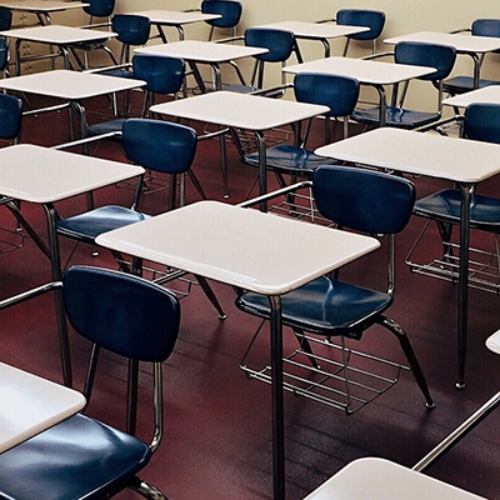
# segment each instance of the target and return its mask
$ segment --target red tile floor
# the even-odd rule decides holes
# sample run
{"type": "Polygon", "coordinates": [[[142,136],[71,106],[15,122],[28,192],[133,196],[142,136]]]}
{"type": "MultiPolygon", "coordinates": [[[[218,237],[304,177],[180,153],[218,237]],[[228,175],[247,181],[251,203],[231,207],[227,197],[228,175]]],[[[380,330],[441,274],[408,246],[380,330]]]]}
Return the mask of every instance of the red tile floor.
{"type": "MultiPolygon", "coordinates": [[[[287,499],[299,500],[352,459],[369,455],[385,457],[410,467],[500,387],[500,359],[485,349],[484,340],[500,326],[499,298],[493,294],[471,289],[469,314],[470,332],[466,374],[467,386],[462,392],[455,389],[456,365],[455,343],[457,287],[449,283],[411,274],[402,261],[423,222],[414,218],[397,240],[398,263],[396,300],[390,314],[407,328],[424,369],[437,406],[429,412],[410,374],[403,374],[401,382],[370,405],[352,416],[286,393],[286,447],[287,499]]],[[[272,493],[271,462],[270,395],[269,386],[248,380],[238,365],[258,322],[235,309],[233,290],[214,282],[214,288],[229,317],[222,322],[197,286],[182,302],[182,320],[180,336],[174,352],[165,368],[166,431],[163,443],[142,476],[157,485],[171,500],[271,499],[272,493]]],[[[1,312],[0,359],[60,382],[56,328],[52,299],[45,296],[1,312]]],[[[481,495],[500,499],[500,441],[497,430],[500,414],[492,416],[427,473],[481,495]]],[[[28,239],[21,250],[0,255],[0,297],[5,297],[50,280],[49,262],[28,239]]],[[[121,427],[124,413],[125,364],[113,356],[105,356],[87,413],[121,427]]],[[[67,140],[67,114],[27,117],[23,130],[23,142],[50,145],[67,140]]],[[[200,143],[193,168],[210,198],[222,199],[217,142],[200,143]]],[[[229,147],[229,203],[241,202],[257,172],[240,164],[234,149],[229,147]]],[[[377,283],[377,252],[347,267],[342,277],[377,283]]],[[[76,388],[81,386],[89,347],[72,334],[71,342],[76,388]]],[[[132,190],[114,187],[96,192],[96,204],[132,202],[132,190]]],[[[93,258],[89,248],[79,247],[70,262],[115,267],[106,251],[93,258]]],[[[165,191],[145,196],[141,210],[156,214],[166,207],[165,191]]],[[[21,208],[35,227],[45,234],[44,215],[39,207],[26,204],[21,208]]],[[[149,438],[149,394],[143,393],[138,434],[149,438]]],[[[81,197],[59,204],[62,216],[85,210],[85,199],[81,197]]],[[[96,154],[125,161],[117,143],[102,143],[96,154]]],[[[439,187],[438,182],[415,178],[419,196],[439,187]]],[[[268,353],[265,335],[258,342],[258,354],[265,361],[268,353]]],[[[6,210],[0,212],[3,226],[15,227],[6,210]]],[[[493,180],[483,187],[491,193],[498,192],[498,180],[493,180]]],[[[199,197],[188,184],[188,203],[199,197]]],[[[69,255],[72,244],[62,242],[63,257],[69,255]]],[[[377,335],[365,335],[366,344],[377,335]]],[[[102,102],[94,102],[95,109],[106,105],[102,102]]],[[[120,497],[133,497],[128,491],[120,497]]]]}

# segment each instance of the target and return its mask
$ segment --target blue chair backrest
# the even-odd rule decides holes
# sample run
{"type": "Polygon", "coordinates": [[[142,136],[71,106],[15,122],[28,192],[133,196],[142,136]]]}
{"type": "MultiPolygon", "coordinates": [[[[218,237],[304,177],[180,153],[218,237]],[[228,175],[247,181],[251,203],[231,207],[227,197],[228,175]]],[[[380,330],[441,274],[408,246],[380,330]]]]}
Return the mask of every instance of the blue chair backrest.
{"type": "Polygon", "coordinates": [[[104,348],[126,357],[142,361],[155,362],[164,361],[174,348],[180,321],[180,309],[178,300],[172,292],[140,277],[117,271],[86,266],[74,266],[67,270],[63,278],[63,293],[68,319],[75,330],[82,336],[104,348]]]}
{"type": "Polygon", "coordinates": [[[180,124],[158,120],[133,118],[126,120],[123,126],[122,144],[128,158],[133,162],[146,168],[160,172],[172,174],[184,173],[189,169],[195,156],[197,141],[196,130],[180,124]]]}
{"type": "Polygon", "coordinates": [[[110,17],[114,9],[115,4],[115,0],[87,0],[84,2],[90,4],[83,8],[84,12],[94,17],[110,17]]]}
{"type": "Polygon", "coordinates": [[[14,96],[0,93],[0,139],[11,140],[17,138],[20,134],[22,118],[23,108],[22,100],[14,96]]]}
{"type": "Polygon", "coordinates": [[[149,38],[150,32],[150,21],[148,17],[126,14],[115,14],[112,19],[112,30],[117,33],[117,40],[126,45],[137,46],[146,44],[149,38]]]}
{"type": "Polygon", "coordinates": [[[347,116],[352,113],[358,100],[359,92],[359,82],[353,78],[341,76],[333,75],[310,73],[298,73],[294,79],[294,92],[297,101],[328,106],[331,109],[327,116],[338,117],[347,116]]]}
{"type": "Polygon", "coordinates": [[[170,94],[178,92],[183,84],[185,73],[185,62],[183,59],[164,56],[157,56],[151,55],[139,54],[134,57],[132,62],[133,66],[134,78],[147,82],[146,90],[159,94],[170,94]]]}
{"type": "Polygon", "coordinates": [[[280,62],[285,61],[289,58],[294,47],[295,39],[294,34],[290,31],[267,28],[248,28],[245,32],[245,45],[250,46],[268,48],[269,52],[255,57],[260,60],[270,62],[280,62]]]}
{"type": "Polygon", "coordinates": [[[12,17],[12,10],[6,7],[0,6],[0,30],[3,31],[9,30],[11,29],[12,17]]]}
{"type": "Polygon", "coordinates": [[[348,37],[357,40],[373,40],[379,37],[384,27],[386,18],[385,13],[380,11],[356,9],[342,9],[337,12],[337,24],[341,25],[362,26],[370,27],[370,30],[362,33],[351,35],[348,37]]]}
{"type": "Polygon", "coordinates": [[[395,50],[395,62],[410,65],[425,66],[435,68],[435,72],[419,78],[423,80],[438,81],[442,80],[448,76],[452,70],[456,59],[456,52],[454,48],[450,46],[419,42],[401,42],[396,45],[395,50]]]}
{"type": "Polygon", "coordinates": [[[207,21],[208,24],[214,26],[224,28],[230,28],[234,27],[239,23],[242,13],[243,8],[240,2],[229,0],[204,0],[201,5],[201,12],[207,14],[218,14],[222,16],[221,18],[207,21]]]}
{"type": "Polygon", "coordinates": [[[496,143],[500,144],[500,104],[477,103],[471,105],[466,108],[464,116],[464,136],[470,139],[481,141],[496,143]]]}
{"type": "Polygon", "coordinates": [[[349,167],[326,165],[317,168],[313,176],[313,192],[318,210],[327,218],[347,228],[373,234],[393,234],[403,230],[410,218],[415,200],[415,188],[412,182],[403,178],[379,172],[349,167]]]}
{"type": "Polygon", "coordinates": [[[9,61],[9,42],[7,38],[0,38],[0,71],[4,71],[7,67],[7,65],[9,61]]]}
{"type": "Polygon", "coordinates": [[[473,22],[471,29],[472,35],[477,36],[496,37],[500,37],[500,19],[478,19],[473,22]]]}

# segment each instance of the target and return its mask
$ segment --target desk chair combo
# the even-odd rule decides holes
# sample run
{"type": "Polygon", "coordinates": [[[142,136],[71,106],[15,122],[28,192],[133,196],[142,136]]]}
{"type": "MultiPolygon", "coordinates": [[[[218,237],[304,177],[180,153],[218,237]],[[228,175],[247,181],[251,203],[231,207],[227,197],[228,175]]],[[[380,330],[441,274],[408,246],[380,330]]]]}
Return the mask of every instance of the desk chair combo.
{"type": "Polygon", "coordinates": [[[86,399],[90,398],[100,351],[106,350],[128,359],[130,373],[136,374],[139,362],[148,363],[154,368],[151,380],[153,385],[154,431],[150,445],[135,436],[135,412],[131,411],[131,402],[137,398],[137,379],[133,376],[128,378],[129,388],[127,408],[127,433],[80,413],[0,455],[0,497],[15,500],[33,500],[44,496],[56,499],[98,499],[111,497],[128,487],[149,499],[167,499],[158,489],[136,476],[147,465],[163,437],[163,363],[171,354],[179,332],[180,310],[178,300],[171,291],[139,277],[111,270],[76,265],[65,272],[62,282],[54,283],[44,289],[62,288],[67,316],[76,333],[93,343],[84,389],[86,399]]]}
{"type": "MultiPolygon", "coordinates": [[[[204,200],[206,197],[198,180],[190,168],[196,152],[197,136],[194,129],[175,123],[157,120],[143,119],[128,119],[123,125],[122,145],[127,156],[130,161],[156,173],[168,174],[170,178],[168,209],[173,210],[176,205],[177,180],[180,176],[180,206],[185,204],[184,178],[187,174],[204,200]]],[[[57,226],[58,235],[95,246],[96,237],[103,233],[147,219],[150,216],[138,211],[139,200],[144,191],[143,186],[144,178],[141,178],[136,188],[133,206],[129,208],[115,205],[99,207],[84,213],[60,219],[57,226]]],[[[221,319],[225,319],[225,314],[205,278],[198,277],[198,282],[218,312],[221,319]]],[[[129,272],[131,268],[120,253],[114,255],[122,270],[129,272]]],[[[167,273],[164,280],[169,280],[179,276],[167,273]]]]}
{"type": "MultiPolygon", "coordinates": [[[[423,474],[428,468],[460,442],[470,432],[498,407],[500,403],[500,391],[489,399],[468,418],[442,440],[411,469],[385,459],[370,457],[361,458],[352,462],[338,472],[303,500],[335,500],[339,498],[346,500],[357,500],[368,497],[373,500],[398,500],[402,498],[402,490],[406,500],[441,500],[445,499],[462,500],[485,500],[484,498],[457,487],[423,474]]],[[[487,338],[486,345],[489,350],[496,354],[500,354],[500,330],[487,338]]]]}
{"type": "Polygon", "coordinates": [[[336,18],[319,21],[320,23],[335,22],[339,25],[361,26],[370,28],[369,31],[357,34],[347,36],[346,44],[343,52],[343,56],[347,56],[351,40],[366,42],[371,42],[372,48],[372,54],[376,54],[376,41],[380,36],[385,25],[386,19],[385,13],[381,11],[360,9],[342,9],[337,12],[336,18]]]}
{"type": "MultiPolygon", "coordinates": [[[[471,36],[483,36],[500,38],[500,19],[476,19],[473,23],[470,29],[457,31],[453,33],[470,32],[471,36]]],[[[451,95],[455,95],[464,93],[474,89],[474,76],[458,75],[445,80],[443,84],[443,90],[451,95]]],[[[492,85],[500,85],[500,80],[480,79],[478,87],[480,88],[492,85]]],[[[482,54],[480,62],[482,66],[486,54],[482,54]]],[[[493,52],[498,54],[498,51],[493,52]]]]}
{"type": "MultiPolygon", "coordinates": [[[[426,223],[406,258],[406,262],[413,272],[454,282],[458,281],[458,264],[460,245],[453,240],[453,228],[460,225],[460,215],[462,194],[459,185],[432,194],[417,201],[414,210],[415,215],[426,219],[426,223]],[[432,221],[437,226],[441,252],[439,256],[431,258],[427,249],[432,248],[431,241],[437,236],[430,231],[432,221]]],[[[496,293],[500,291],[500,254],[497,240],[500,229],[500,199],[474,192],[472,196],[470,220],[471,229],[492,233],[494,237],[493,251],[471,247],[469,251],[471,255],[469,275],[469,286],[496,293]]],[[[463,118],[462,131],[463,139],[449,139],[452,140],[462,140],[469,139],[500,144],[500,104],[476,103],[467,107],[463,118]]]]}
{"type": "MultiPolygon", "coordinates": [[[[398,381],[402,365],[393,361],[355,349],[354,344],[371,334],[365,331],[375,325],[381,326],[396,337],[405,355],[428,408],[434,407],[424,375],[406,334],[401,326],[385,314],[394,301],[394,235],[404,229],[411,215],[415,197],[415,186],[408,180],[383,173],[347,167],[330,165],[317,168],[313,175],[312,188],[318,211],[326,218],[336,223],[339,227],[374,234],[386,234],[388,238],[388,289],[383,292],[359,286],[327,276],[315,280],[281,297],[283,325],[291,328],[297,340],[297,347],[284,357],[284,389],[352,414],[385,392],[398,381]],[[380,196],[373,197],[375,190],[380,196]]],[[[237,307],[247,313],[268,320],[270,313],[268,298],[253,293],[241,291],[236,300],[237,307]]],[[[271,366],[258,367],[252,351],[264,320],[244,356],[240,366],[251,379],[269,382],[271,366]]],[[[384,340],[381,353],[387,355],[388,344],[384,340]]],[[[384,330],[374,329],[373,335],[384,330]]]]}
{"type": "MultiPolygon", "coordinates": [[[[396,64],[402,64],[435,68],[435,72],[419,78],[419,80],[431,82],[438,89],[438,110],[434,112],[421,111],[404,108],[404,102],[408,88],[408,82],[399,96],[399,85],[394,86],[392,97],[392,104],[386,108],[386,116],[385,125],[410,129],[424,126],[439,120],[441,116],[441,103],[443,96],[443,81],[452,71],[456,58],[456,52],[453,47],[419,42],[401,42],[396,45],[394,52],[394,60],[396,64]]],[[[352,119],[367,126],[378,126],[380,122],[380,108],[378,106],[356,111],[352,114],[352,119]]],[[[375,57],[385,57],[387,53],[375,57]]]]}

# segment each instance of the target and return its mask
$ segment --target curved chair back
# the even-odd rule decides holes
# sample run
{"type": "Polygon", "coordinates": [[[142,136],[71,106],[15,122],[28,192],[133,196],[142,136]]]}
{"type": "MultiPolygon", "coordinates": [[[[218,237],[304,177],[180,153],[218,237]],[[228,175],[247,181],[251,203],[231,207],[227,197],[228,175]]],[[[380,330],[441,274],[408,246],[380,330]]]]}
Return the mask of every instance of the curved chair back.
{"type": "Polygon", "coordinates": [[[85,266],[75,266],[67,270],[63,278],[63,292],[68,319],[75,330],[81,335],[96,344],[128,358],[150,362],[160,362],[166,360],[174,348],[180,321],[180,309],[178,300],[172,292],[140,277],[117,271],[85,266]]]}
{"type": "Polygon", "coordinates": [[[7,38],[0,38],[0,71],[4,71],[7,69],[8,61],[9,63],[10,53],[9,42],[7,38]]]}
{"type": "Polygon", "coordinates": [[[466,108],[464,116],[464,128],[463,132],[465,137],[474,140],[496,143],[500,144],[500,104],[477,103],[471,105],[466,108]]]}
{"type": "Polygon", "coordinates": [[[267,48],[269,52],[254,57],[259,60],[269,62],[282,62],[287,60],[291,54],[295,44],[295,37],[293,33],[289,31],[269,28],[260,28],[256,27],[246,29],[244,37],[245,41],[245,45],[250,46],[267,48]]]}
{"type": "Polygon", "coordinates": [[[115,6],[115,0],[86,0],[87,6],[83,7],[83,10],[92,17],[107,17],[111,16],[115,6]]]}
{"type": "Polygon", "coordinates": [[[362,169],[330,165],[324,165],[316,169],[313,176],[313,192],[317,207],[322,215],[344,227],[363,232],[375,234],[394,234],[404,229],[411,216],[416,194],[414,185],[409,180],[384,173],[362,169]]]}
{"type": "Polygon", "coordinates": [[[241,3],[237,1],[227,0],[203,0],[201,7],[201,12],[205,14],[218,14],[222,16],[217,19],[205,21],[210,25],[221,28],[234,28],[239,22],[242,14],[243,8],[241,3]]]}
{"type": "Polygon", "coordinates": [[[125,121],[123,128],[122,144],[127,156],[131,161],[148,169],[171,174],[176,174],[188,171],[192,163],[196,151],[197,139],[195,130],[187,126],[165,121],[146,119],[130,119],[125,121]]]}
{"type": "Polygon", "coordinates": [[[447,77],[451,72],[455,63],[456,57],[456,52],[454,47],[421,42],[402,42],[396,45],[394,57],[396,62],[404,64],[431,67],[435,68],[436,72],[421,77],[418,79],[436,82],[440,81],[447,77]]]}
{"type": "Polygon", "coordinates": [[[169,94],[178,92],[183,84],[185,73],[185,63],[183,59],[164,56],[157,56],[151,55],[139,54],[134,56],[133,61],[133,77],[147,82],[146,89],[154,93],[163,94],[169,94]]]}
{"type": "Polygon", "coordinates": [[[473,22],[471,29],[471,34],[475,36],[500,37],[500,19],[478,19],[473,22]]]}
{"type": "Polygon", "coordinates": [[[294,89],[296,101],[314,104],[325,105],[329,107],[330,111],[327,115],[333,117],[340,117],[350,115],[354,109],[358,100],[359,92],[359,82],[355,79],[348,77],[333,75],[310,73],[298,73],[294,79],[294,89]]]}
{"type": "Polygon", "coordinates": [[[125,14],[115,14],[112,19],[112,31],[117,32],[117,40],[126,45],[130,45],[134,46],[143,45],[148,41],[150,33],[150,21],[148,17],[125,14]]]}
{"type": "Polygon", "coordinates": [[[11,9],[6,7],[0,6],[0,30],[2,31],[6,31],[11,29],[12,19],[12,13],[11,9]]]}
{"type": "Polygon", "coordinates": [[[381,11],[357,9],[342,9],[337,12],[336,20],[338,25],[364,26],[369,27],[369,31],[357,34],[349,35],[349,38],[360,40],[374,40],[380,36],[384,27],[386,19],[385,13],[381,11]]]}
{"type": "Polygon", "coordinates": [[[22,100],[14,96],[0,93],[0,138],[7,140],[15,140],[19,137],[21,129],[23,106],[22,100]]]}

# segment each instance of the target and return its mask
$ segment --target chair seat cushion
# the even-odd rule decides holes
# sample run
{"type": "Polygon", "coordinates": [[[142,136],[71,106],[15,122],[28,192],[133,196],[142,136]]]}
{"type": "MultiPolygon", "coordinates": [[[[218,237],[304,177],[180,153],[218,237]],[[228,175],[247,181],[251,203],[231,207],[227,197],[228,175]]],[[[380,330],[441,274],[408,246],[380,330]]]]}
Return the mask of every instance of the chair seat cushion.
{"type": "MultiPolygon", "coordinates": [[[[448,189],[433,194],[417,201],[414,207],[414,213],[419,216],[456,224],[460,224],[460,212],[462,196],[460,191],[456,189],[448,189]]],[[[470,220],[470,224],[472,228],[494,231],[500,230],[500,199],[481,195],[473,194],[472,198],[470,220]]]]}
{"type": "Polygon", "coordinates": [[[103,206],[87,212],[63,219],[58,221],[57,225],[57,229],[60,234],[88,242],[93,243],[96,237],[105,232],[132,224],[150,218],[150,216],[122,206],[103,206]]]}
{"type": "MultiPolygon", "coordinates": [[[[312,174],[316,168],[322,165],[335,163],[336,161],[319,156],[308,150],[296,146],[284,144],[282,144],[269,148],[266,152],[266,163],[268,168],[285,171],[290,173],[301,174],[312,174]]],[[[244,156],[244,162],[252,166],[259,167],[259,154],[256,152],[244,156]]]]}
{"type": "MultiPolygon", "coordinates": [[[[283,324],[292,328],[325,335],[343,335],[359,338],[363,330],[375,322],[378,316],[392,304],[393,298],[386,293],[360,287],[324,277],[322,277],[307,284],[292,292],[281,297],[283,324]]],[[[268,297],[249,292],[244,292],[236,300],[236,306],[245,312],[268,319],[270,312],[268,297]]]]}
{"type": "Polygon", "coordinates": [[[119,119],[110,120],[108,121],[91,125],[86,127],[86,132],[89,137],[93,137],[113,132],[121,132],[126,119],[119,118],[119,119]]]}
{"type": "Polygon", "coordinates": [[[67,500],[105,498],[105,494],[121,486],[124,480],[131,477],[148,463],[151,455],[149,447],[143,442],[131,436],[85,416],[78,414],[12,449],[0,455],[0,497],[12,500],[67,500]]]}
{"type": "MultiPolygon", "coordinates": [[[[403,128],[413,128],[426,125],[438,120],[440,117],[440,113],[433,113],[408,110],[401,108],[388,106],[386,109],[386,125],[403,128]]],[[[378,125],[380,116],[379,109],[378,107],[374,107],[364,110],[355,111],[351,116],[357,122],[373,125],[378,125]]]]}
{"type": "MultiPolygon", "coordinates": [[[[470,91],[474,89],[474,78],[469,76],[456,76],[444,81],[443,84],[443,90],[451,95],[464,93],[470,91]]],[[[489,80],[481,79],[479,83],[479,88],[481,88],[493,85],[500,85],[500,81],[489,80]]]]}

